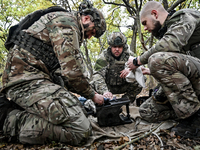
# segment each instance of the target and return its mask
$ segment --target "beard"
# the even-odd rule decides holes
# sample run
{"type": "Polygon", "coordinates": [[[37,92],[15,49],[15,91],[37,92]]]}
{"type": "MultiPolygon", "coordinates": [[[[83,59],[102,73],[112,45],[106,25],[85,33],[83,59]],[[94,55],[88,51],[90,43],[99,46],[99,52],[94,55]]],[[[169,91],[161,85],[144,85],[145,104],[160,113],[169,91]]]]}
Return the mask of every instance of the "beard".
{"type": "MultiPolygon", "coordinates": [[[[116,56],[112,53],[112,51],[111,51],[111,54],[113,56],[113,58],[119,61],[123,53],[123,52],[119,56],[116,56]]],[[[123,50],[124,51],[124,50],[123,50]]]]}
{"type": "Polygon", "coordinates": [[[162,26],[159,21],[155,21],[155,27],[152,31],[152,35],[155,36],[158,40],[160,36],[160,34],[159,30],[160,30],[162,26]]]}
{"type": "Polygon", "coordinates": [[[88,37],[88,35],[86,35],[87,29],[88,28],[90,24],[89,23],[87,24],[83,24],[84,30],[85,30],[84,33],[84,38],[87,39],[88,37]]]}

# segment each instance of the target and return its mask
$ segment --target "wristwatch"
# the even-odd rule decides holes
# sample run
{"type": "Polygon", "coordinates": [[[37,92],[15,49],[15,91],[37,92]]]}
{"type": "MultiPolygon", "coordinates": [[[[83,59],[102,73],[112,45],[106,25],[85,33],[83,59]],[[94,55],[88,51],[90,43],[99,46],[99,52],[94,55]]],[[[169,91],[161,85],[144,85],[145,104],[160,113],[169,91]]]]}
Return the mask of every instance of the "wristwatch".
{"type": "Polygon", "coordinates": [[[133,64],[136,66],[140,66],[138,63],[137,58],[137,57],[133,59],[133,64]]]}

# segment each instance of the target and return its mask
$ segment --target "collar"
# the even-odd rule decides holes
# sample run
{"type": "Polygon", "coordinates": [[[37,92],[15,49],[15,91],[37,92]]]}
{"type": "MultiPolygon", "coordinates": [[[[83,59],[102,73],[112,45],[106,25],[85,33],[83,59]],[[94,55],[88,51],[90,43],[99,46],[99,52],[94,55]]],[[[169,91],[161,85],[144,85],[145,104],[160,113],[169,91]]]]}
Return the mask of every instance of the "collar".
{"type": "Polygon", "coordinates": [[[167,31],[167,24],[171,17],[176,11],[175,10],[171,10],[173,11],[170,11],[166,19],[161,28],[158,32],[159,33],[159,37],[157,37],[155,38],[161,39],[167,31]]]}

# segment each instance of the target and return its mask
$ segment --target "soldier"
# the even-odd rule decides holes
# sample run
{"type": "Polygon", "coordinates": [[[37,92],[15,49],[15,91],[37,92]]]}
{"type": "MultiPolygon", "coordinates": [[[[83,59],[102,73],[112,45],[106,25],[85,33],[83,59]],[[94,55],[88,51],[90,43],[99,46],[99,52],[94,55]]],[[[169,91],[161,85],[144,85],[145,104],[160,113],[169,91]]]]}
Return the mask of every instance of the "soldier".
{"type": "Polygon", "coordinates": [[[179,123],[176,127],[172,128],[172,131],[175,131],[175,134],[186,137],[193,138],[200,137],[199,127],[200,121],[200,101],[200,61],[198,58],[200,58],[200,12],[193,9],[183,9],[176,12],[172,10],[169,14],[159,2],[151,1],[144,5],[140,15],[141,22],[144,27],[144,30],[147,30],[160,40],[155,45],[142,55],[128,61],[128,65],[132,70],[143,64],[147,64],[150,70],[149,73],[160,83],[161,87],[158,88],[154,95],[141,105],[140,110],[140,114],[146,121],[155,122],[168,119],[177,119],[179,123]]]}
{"type": "Polygon", "coordinates": [[[76,96],[71,93],[71,91],[79,94],[91,99],[96,103],[103,104],[103,96],[95,92],[91,87],[88,81],[86,71],[80,51],[80,45],[84,38],[89,39],[94,35],[97,39],[103,34],[106,29],[106,24],[102,13],[97,8],[96,10],[88,0],[81,3],[79,11],[75,12],[67,12],[65,9],[54,7],[49,8],[41,17],[37,15],[44,12],[41,10],[28,15],[23,23],[19,24],[14,31],[10,30],[9,36],[5,45],[9,50],[6,66],[3,76],[3,87],[2,92],[5,92],[7,98],[20,106],[24,110],[14,109],[7,109],[9,105],[1,105],[0,112],[1,116],[0,121],[3,125],[3,131],[5,135],[11,139],[15,139],[24,144],[42,144],[53,141],[66,143],[72,145],[80,145],[84,143],[91,134],[91,125],[89,121],[86,117],[85,112],[76,96]],[[28,27],[15,34],[16,29],[21,25],[28,27]],[[34,20],[33,24],[29,23],[34,20]]]}
{"type": "Polygon", "coordinates": [[[125,64],[128,60],[129,56],[133,55],[133,52],[131,52],[127,44],[127,40],[125,36],[122,32],[113,32],[113,33],[109,35],[107,41],[110,46],[101,53],[94,67],[95,71],[96,71],[93,76],[92,79],[91,83],[96,91],[99,93],[104,95],[104,97],[112,99],[113,98],[113,94],[120,94],[124,93],[126,94],[122,96],[125,96],[129,98],[131,102],[134,102],[136,95],[140,93],[142,89],[142,87],[138,84],[136,80],[132,83],[130,83],[126,82],[125,77],[129,74],[130,70],[131,69],[125,68],[125,64]]]}

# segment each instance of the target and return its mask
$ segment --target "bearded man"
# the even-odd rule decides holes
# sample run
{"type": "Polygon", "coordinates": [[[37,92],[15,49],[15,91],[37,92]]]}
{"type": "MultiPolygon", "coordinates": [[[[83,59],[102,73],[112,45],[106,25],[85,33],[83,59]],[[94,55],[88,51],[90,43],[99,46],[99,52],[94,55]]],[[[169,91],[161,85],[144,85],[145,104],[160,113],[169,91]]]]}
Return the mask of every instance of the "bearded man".
{"type": "Polygon", "coordinates": [[[96,91],[99,93],[104,95],[104,97],[108,98],[113,99],[113,94],[124,94],[123,97],[129,98],[132,104],[135,100],[137,95],[141,92],[142,88],[142,86],[138,84],[139,83],[135,80],[130,83],[126,81],[125,77],[129,74],[130,70],[130,69],[125,66],[125,64],[128,60],[129,56],[133,55],[133,52],[131,52],[127,43],[127,39],[123,33],[121,32],[114,32],[109,35],[107,39],[109,46],[107,49],[103,50],[101,54],[99,56],[94,67],[95,68],[95,72],[93,75],[91,83],[96,91]]]}
{"type": "Polygon", "coordinates": [[[73,145],[81,145],[85,143],[91,134],[91,125],[89,121],[86,117],[86,112],[82,107],[77,97],[70,92],[79,94],[91,99],[96,103],[101,104],[104,102],[103,95],[96,93],[89,83],[86,70],[80,50],[80,46],[84,39],[89,39],[94,35],[97,39],[106,31],[106,24],[102,13],[97,9],[93,7],[89,0],[82,2],[77,12],[68,12],[62,8],[54,7],[44,10],[39,10],[30,14],[20,23],[10,29],[10,33],[5,45],[9,52],[5,70],[3,76],[3,85],[2,92],[13,102],[22,108],[20,110],[10,106],[10,104],[1,100],[0,105],[0,130],[3,130],[5,136],[16,141],[26,144],[43,144],[53,141],[73,145]]]}
{"type": "Polygon", "coordinates": [[[139,66],[143,64],[148,64],[149,69],[148,74],[151,74],[161,85],[157,92],[140,106],[140,114],[142,118],[150,122],[156,122],[169,119],[175,119],[179,122],[178,126],[171,129],[178,135],[191,138],[200,138],[200,126],[199,128],[200,120],[200,73],[200,12],[193,9],[182,9],[176,12],[172,11],[168,13],[164,8],[161,3],[154,1],[149,1],[143,7],[140,16],[141,22],[144,27],[144,29],[153,34],[159,41],[147,51],[141,55],[137,57],[129,59],[128,65],[133,71],[139,66]],[[163,93],[165,96],[161,96],[163,93]]]}

